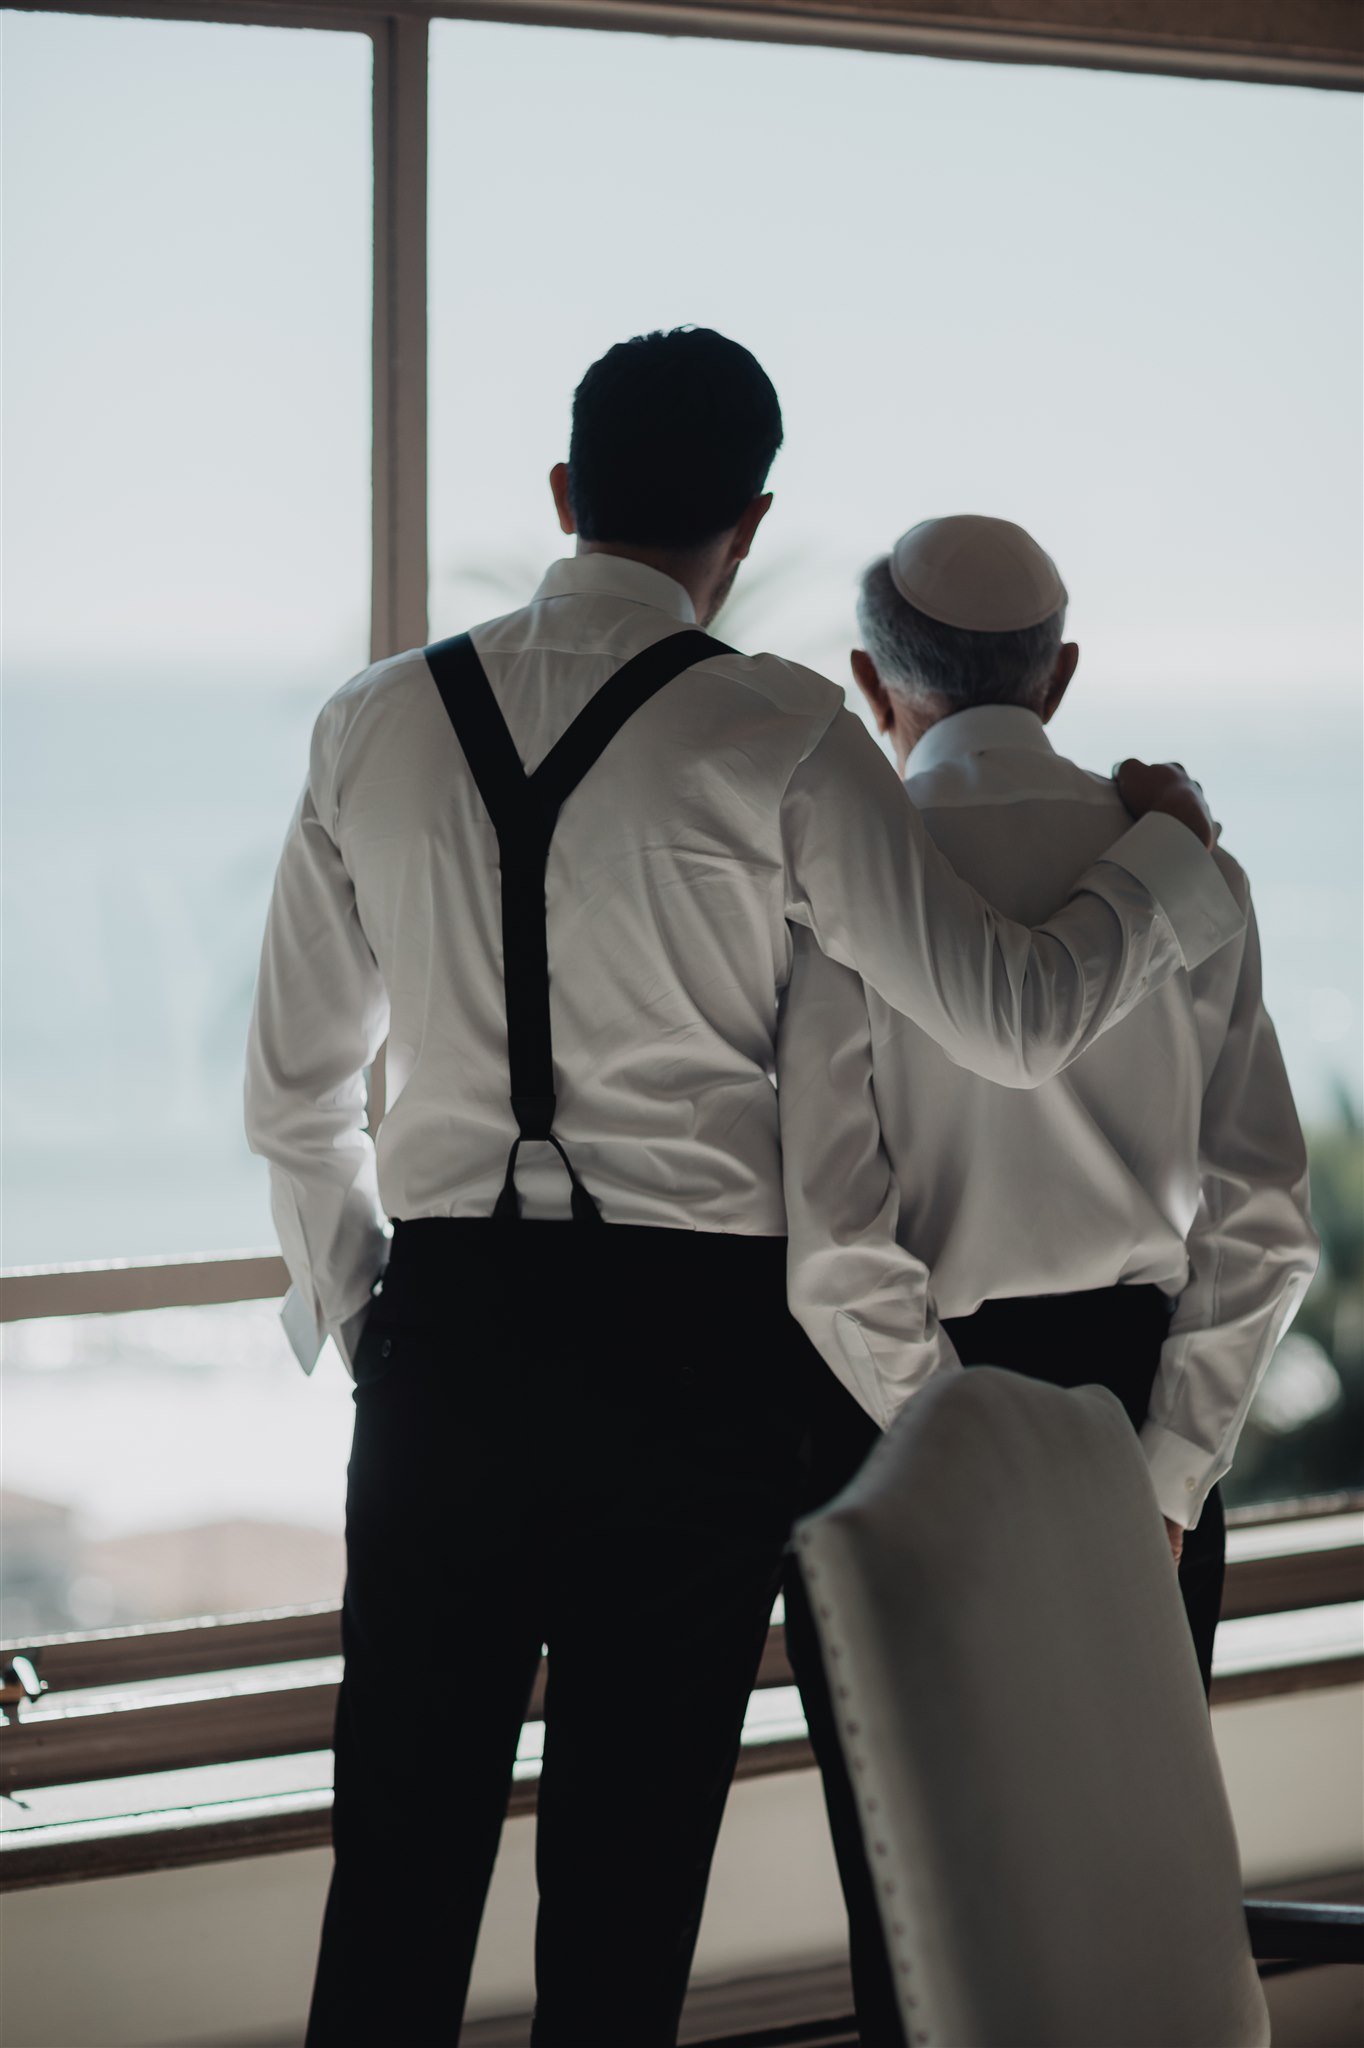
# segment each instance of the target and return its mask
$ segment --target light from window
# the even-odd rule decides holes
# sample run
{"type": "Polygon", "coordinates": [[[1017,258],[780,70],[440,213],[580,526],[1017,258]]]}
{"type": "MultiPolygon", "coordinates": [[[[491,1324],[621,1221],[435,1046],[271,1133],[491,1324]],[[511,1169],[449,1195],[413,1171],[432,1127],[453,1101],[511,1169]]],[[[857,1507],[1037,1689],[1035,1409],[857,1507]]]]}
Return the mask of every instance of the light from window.
{"type": "Polygon", "coordinates": [[[3,1262],[16,1265],[269,1244],[265,1175],[241,1139],[240,1064],[272,866],[306,770],[308,729],[320,701],[366,661],[369,593],[370,41],[361,35],[16,14],[6,16],[4,1039],[6,1145],[3,1262]]]}

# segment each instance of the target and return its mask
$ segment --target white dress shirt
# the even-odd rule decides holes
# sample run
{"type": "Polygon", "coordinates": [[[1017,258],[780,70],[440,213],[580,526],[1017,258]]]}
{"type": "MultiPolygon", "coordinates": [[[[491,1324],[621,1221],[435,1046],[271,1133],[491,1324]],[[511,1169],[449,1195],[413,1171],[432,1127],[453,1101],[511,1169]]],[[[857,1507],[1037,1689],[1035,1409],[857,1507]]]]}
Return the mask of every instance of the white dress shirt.
{"type": "MultiPolygon", "coordinates": [[[[957,1363],[937,1318],[970,1315],[984,1299],[1068,1293],[1145,1282],[1178,1299],[1142,1438],[1163,1513],[1187,1526],[1196,1520],[1210,1487],[1226,1472],[1258,1378],[1316,1269],[1303,1140],[1275,1035],[1262,1003],[1259,946],[1245,874],[1220,850],[1214,858],[1247,921],[1237,940],[1176,975],[1058,1076],[1031,1092],[999,1088],[966,1072],[926,1034],[800,933],[783,1015],[778,1063],[793,1308],[838,1375],[883,1425],[929,1373],[957,1363]]],[[[932,838],[964,877],[1010,917],[1040,924],[1128,828],[1112,782],[1092,776],[1054,752],[1039,718],[1021,707],[989,706],[963,711],[933,726],[911,753],[905,785],[932,838]]]]}
{"type": "MultiPolygon", "coordinates": [[[[630,719],[563,807],[549,854],[547,900],[558,1134],[607,1221],[772,1236],[785,1230],[774,1069],[778,1000],[791,968],[791,922],[805,927],[963,1061],[1011,1085],[1035,1086],[1175,971],[1233,938],[1243,921],[1214,864],[1183,825],[1154,813],[1120,838],[1043,933],[1015,926],[981,902],[934,851],[890,767],[830,682],[779,657],[723,654],[685,673],[630,719]]],[[[271,1164],[273,1214],[297,1294],[285,1319],[304,1363],[360,1314],[386,1258],[385,1218],[489,1217],[516,1130],[510,1105],[496,839],[420,649],[373,666],[332,697],[315,724],[308,780],[281,856],[265,937],[247,1059],[247,1136],[271,1164]],[[364,1071],[386,1036],[386,1110],[375,1145],[366,1132],[364,1071]]],[[[666,575],[621,558],[590,554],[553,565],[528,607],[474,629],[473,640],[524,765],[531,771],[593,694],[628,657],[694,618],[688,594],[666,575]]],[[[524,1145],[516,1178],[528,1218],[567,1216],[568,1178],[549,1146],[524,1145]]]]}

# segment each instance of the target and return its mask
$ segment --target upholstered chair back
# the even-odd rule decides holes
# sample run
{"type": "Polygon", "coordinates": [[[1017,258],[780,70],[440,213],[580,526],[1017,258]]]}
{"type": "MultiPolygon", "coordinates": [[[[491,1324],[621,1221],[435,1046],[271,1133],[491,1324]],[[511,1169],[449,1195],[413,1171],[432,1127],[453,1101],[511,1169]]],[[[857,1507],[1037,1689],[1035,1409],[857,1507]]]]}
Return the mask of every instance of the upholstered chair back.
{"type": "Polygon", "coordinates": [[[1001,1370],[978,1368],[940,1379],[915,1396],[850,1487],[797,1530],[797,1553],[813,1601],[911,2048],[1262,2048],[1270,2032],[1243,1917],[1237,1844],[1164,1531],[1137,1440],[1115,1398],[1096,1386],[1066,1392],[1001,1370]]]}

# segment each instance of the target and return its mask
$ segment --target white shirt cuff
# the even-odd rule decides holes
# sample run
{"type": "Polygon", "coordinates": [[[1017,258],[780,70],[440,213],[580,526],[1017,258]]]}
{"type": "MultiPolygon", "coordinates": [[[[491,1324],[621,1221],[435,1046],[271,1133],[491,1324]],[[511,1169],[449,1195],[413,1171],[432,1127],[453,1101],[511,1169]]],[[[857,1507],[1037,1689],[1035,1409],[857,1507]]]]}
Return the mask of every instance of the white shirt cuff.
{"type": "Polygon", "coordinates": [[[1140,1432],[1141,1442],[1159,1507],[1163,1515],[1185,1528],[1192,1528],[1197,1522],[1218,1475],[1206,1447],[1194,1444],[1148,1420],[1140,1432]]]}
{"type": "Polygon", "coordinates": [[[1156,901],[1174,933],[1186,969],[1194,969],[1242,932],[1246,920],[1214,861],[1190,829],[1168,814],[1150,811],[1104,854],[1103,861],[1120,867],[1140,882],[1156,901]]]}
{"type": "Polygon", "coordinates": [[[351,1316],[324,1328],[319,1325],[306,1298],[298,1288],[291,1287],[281,1308],[280,1317],[287,1339],[304,1373],[311,1374],[328,1336],[332,1340],[349,1374],[354,1378],[354,1358],[365,1323],[373,1303],[369,1298],[351,1316]]]}
{"type": "Polygon", "coordinates": [[[291,1287],[286,1295],[280,1313],[281,1322],[287,1339],[304,1373],[312,1374],[327,1334],[318,1325],[307,1297],[296,1287],[291,1287]]]}

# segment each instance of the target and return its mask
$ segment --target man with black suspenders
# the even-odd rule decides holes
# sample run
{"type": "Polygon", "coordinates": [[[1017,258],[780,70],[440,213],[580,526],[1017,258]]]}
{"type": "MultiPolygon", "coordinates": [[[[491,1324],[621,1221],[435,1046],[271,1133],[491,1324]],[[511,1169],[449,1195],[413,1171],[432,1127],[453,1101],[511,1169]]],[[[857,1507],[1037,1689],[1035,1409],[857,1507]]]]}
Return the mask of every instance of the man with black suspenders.
{"type": "Polygon", "coordinates": [[[247,1130],[271,1166],[273,1209],[294,1286],[285,1321],[308,1364],[330,1331],[356,1377],[332,1881],[308,2043],[455,2041],[526,1704],[543,1645],[550,1651],[537,1831],[536,2048],[667,2048],[674,2040],[714,1844],[793,1512],[805,1501],[807,1345],[785,1310],[784,1208],[772,1065],[794,922],[971,1068],[1020,1087],[1045,1079],[1174,971],[1232,938],[1241,918],[1206,853],[1207,816],[1182,776],[1132,769],[1124,793],[1147,812],[1047,927],[1032,933],[991,912],[933,852],[887,764],[827,681],[773,656],[741,657],[705,634],[770,503],[763,486],[782,434],[775,392],[748,351],[703,329],[623,343],[591,368],[576,394],[570,459],[551,476],[562,524],[579,542],[522,611],[366,671],[325,706],[271,902],[248,1059],[247,1130]],[[364,1070],[386,1036],[388,1107],[375,1149],[365,1131],[364,1070]]]}

